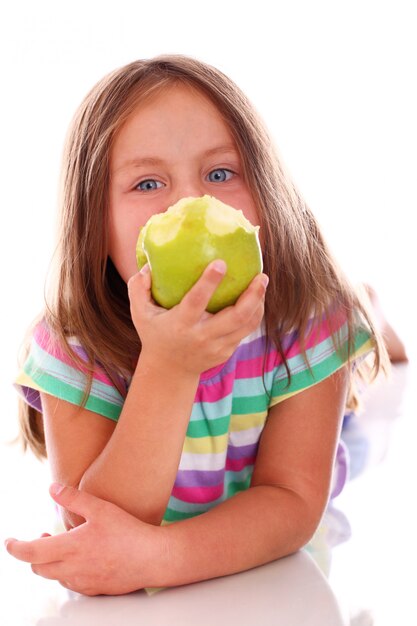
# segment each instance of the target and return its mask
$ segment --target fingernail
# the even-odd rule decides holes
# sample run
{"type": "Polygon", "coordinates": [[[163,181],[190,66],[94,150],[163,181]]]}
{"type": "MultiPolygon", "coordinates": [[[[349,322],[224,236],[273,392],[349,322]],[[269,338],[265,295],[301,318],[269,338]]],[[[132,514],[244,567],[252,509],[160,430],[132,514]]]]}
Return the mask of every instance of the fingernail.
{"type": "Polygon", "coordinates": [[[51,495],[58,495],[63,491],[64,487],[64,486],[58,483],[52,483],[49,490],[51,495]]]}
{"type": "Polygon", "coordinates": [[[150,270],[149,265],[147,262],[141,269],[140,272],[140,274],[144,275],[148,274],[150,270]]]}
{"type": "Polygon", "coordinates": [[[265,289],[266,289],[269,283],[269,277],[265,275],[263,275],[262,278],[262,283],[265,289]]]}
{"type": "Polygon", "coordinates": [[[214,270],[221,274],[225,274],[227,269],[227,266],[224,260],[220,259],[218,259],[213,262],[212,266],[214,270]]]}

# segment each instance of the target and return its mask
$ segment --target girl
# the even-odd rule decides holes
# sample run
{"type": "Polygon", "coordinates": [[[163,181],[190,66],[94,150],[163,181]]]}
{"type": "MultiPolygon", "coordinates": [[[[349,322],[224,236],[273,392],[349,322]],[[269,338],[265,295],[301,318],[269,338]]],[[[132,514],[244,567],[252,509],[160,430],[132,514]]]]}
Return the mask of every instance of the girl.
{"type": "Polygon", "coordinates": [[[263,127],[243,93],[222,73],[202,63],[178,55],[131,63],[104,78],[86,97],[73,122],[64,159],[58,276],[49,305],[33,331],[30,349],[18,382],[25,397],[21,421],[24,440],[39,456],[48,456],[54,480],[68,487],[53,491],[68,532],[27,543],[9,539],[8,550],[16,557],[31,562],[35,572],[85,594],[122,593],[148,586],[173,586],[241,571],[295,552],[309,541],[318,525],[331,493],[343,483],[343,454],[336,454],[344,410],[356,406],[354,380],[364,368],[363,355],[373,352],[375,374],[384,362],[385,351],[369,314],[332,259],[315,220],[276,157],[263,127]],[[178,306],[168,311],[155,305],[150,295],[151,275],[148,267],[137,273],[134,247],[140,228],[153,213],[164,211],[182,197],[212,195],[242,211],[253,224],[260,224],[265,273],[257,276],[235,305],[211,316],[204,309],[227,269],[221,259],[212,263],[178,306]],[[341,461],[333,473],[334,458],[341,461]]]}

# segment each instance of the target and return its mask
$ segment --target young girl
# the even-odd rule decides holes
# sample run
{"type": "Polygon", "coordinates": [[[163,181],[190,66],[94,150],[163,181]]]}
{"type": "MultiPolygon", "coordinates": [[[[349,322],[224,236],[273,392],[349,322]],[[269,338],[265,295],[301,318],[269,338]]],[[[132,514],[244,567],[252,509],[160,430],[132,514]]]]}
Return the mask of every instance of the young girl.
{"type": "Polygon", "coordinates": [[[54,480],[67,486],[50,491],[61,506],[66,533],[29,542],[8,541],[8,549],[15,557],[31,562],[35,572],[85,594],[120,594],[148,586],[173,586],[245,570],[292,553],[306,544],[315,532],[331,494],[343,487],[343,449],[336,454],[345,407],[355,407],[354,377],[360,376],[366,354],[373,352],[375,374],[385,359],[385,352],[367,310],[331,258],[316,221],[278,161],[265,130],[245,96],[228,78],[212,67],[182,56],[166,56],[132,63],[108,75],[88,94],[71,125],[64,162],[58,277],[49,305],[33,330],[30,348],[18,382],[25,397],[21,422],[25,442],[40,456],[47,455],[54,480]],[[220,259],[210,265],[179,305],[169,310],[156,306],[150,295],[151,275],[147,266],[138,274],[134,250],[139,230],[151,215],[164,211],[182,197],[212,195],[242,211],[253,224],[259,224],[265,273],[257,276],[235,305],[211,316],[204,309],[227,269],[220,259]]]}

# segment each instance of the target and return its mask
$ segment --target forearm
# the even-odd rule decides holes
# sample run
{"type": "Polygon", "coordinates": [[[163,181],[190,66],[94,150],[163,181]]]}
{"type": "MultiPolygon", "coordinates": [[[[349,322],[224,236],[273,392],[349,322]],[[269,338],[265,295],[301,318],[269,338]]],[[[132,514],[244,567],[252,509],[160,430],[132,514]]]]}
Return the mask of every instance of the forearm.
{"type": "Polygon", "coordinates": [[[240,493],[202,515],[163,527],[168,547],[169,561],[159,574],[160,578],[155,582],[155,586],[175,586],[231,574],[252,568],[292,553],[307,543],[313,534],[319,522],[320,513],[314,512],[300,496],[288,490],[271,486],[257,486],[240,493]]]}
{"type": "Polygon", "coordinates": [[[187,428],[198,384],[198,376],[178,376],[174,369],[148,359],[141,359],[138,364],[119,421],[113,434],[102,452],[85,472],[79,484],[79,488],[112,502],[144,521],[159,524],[164,512],[175,480],[187,428]]]}
{"type": "Polygon", "coordinates": [[[255,567],[294,552],[307,542],[313,533],[322,513],[316,499],[309,504],[294,492],[270,486],[255,486],[235,496],[206,513],[191,519],[160,527],[144,523],[121,509],[87,493],[70,488],[51,491],[51,495],[59,505],[84,517],[88,522],[72,532],[36,539],[32,542],[9,540],[7,550],[15,557],[32,564],[32,569],[37,574],[64,582],[69,589],[90,595],[127,593],[141,588],[175,586],[231,574],[255,567]]]}

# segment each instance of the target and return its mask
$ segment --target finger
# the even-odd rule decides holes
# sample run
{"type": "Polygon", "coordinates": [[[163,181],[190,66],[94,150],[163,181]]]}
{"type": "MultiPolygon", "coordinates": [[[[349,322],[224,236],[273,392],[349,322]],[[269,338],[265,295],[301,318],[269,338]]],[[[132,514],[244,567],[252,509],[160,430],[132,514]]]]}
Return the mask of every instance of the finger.
{"type": "Polygon", "coordinates": [[[69,533],[60,533],[62,534],[36,539],[32,541],[20,541],[16,539],[8,539],[6,542],[6,549],[14,558],[28,563],[37,564],[48,563],[60,560],[68,553],[68,541],[69,533]]]}
{"type": "Polygon", "coordinates": [[[235,305],[236,306],[245,306],[246,301],[251,298],[255,298],[264,297],[269,281],[268,275],[261,273],[255,276],[249,284],[247,288],[242,293],[239,297],[235,305]]]}
{"type": "Polygon", "coordinates": [[[73,487],[61,485],[57,483],[53,483],[50,487],[50,494],[56,503],[68,510],[82,517],[87,521],[99,517],[102,511],[104,506],[108,505],[109,503],[85,491],[81,491],[73,487]]]}
{"type": "Polygon", "coordinates": [[[226,263],[222,259],[217,259],[208,265],[199,279],[185,295],[179,305],[182,309],[187,318],[190,323],[194,323],[199,320],[204,313],[213,294],[225,276],[227,269],[226,263]]]}
{"type": "MultiPolygon", "coordinates": [[[[64,587],[70,590],[74,590],[84,594],[84,590],[79,587],[79,571],[74,573],[74,566],[64,561],[58,561],[56,562],[31,566],[33,573],[46,579],[51,580],[56,580],[64,587]]],[[[86,592],[85,595],[89,595],[86,592]]]]}
{"type": "Polygon", "coordinates": [[[37,575],[41,576],[48,579],[60,580],[64,579],[68,577],[68,566],[62,561],[58,561],[54,562],[41,564],[32,564],[31,567],[32,571],[37,575]]]}
{"type": "MultiPolygon", "coordinates": [[[[30,558],[31,554],[30,548],[27,548],[28,544],[33,542],[19,541],[11,538],[6,540],[4,543],[9,554],[22,561],[32,562],[30,558]],[[25,558],[20,558],[23,556],[25,558]]],[[[50,533],[43,533],[40,537],[42,540],[46,537],[51,537],[50,533]]]]}
{"type": "Polygon", "coordinates": [[[224,360],[227,360],[244,338],[250,335],[260,328],[264,315],[264,300],[259,300],[255,306],[255,308],[251,313],[250,317],[244,318],[243,321],[239,320],[239,323],[236,323],[233,330],[227,334],[218,338],[219,353],[220,352],[225,349],[225,355],[224,360]]]}
{"type": "MultiPolygon", "coordinates": [[[[209,322],[215,334],[217,332],[224,337],[230,335],[235,335],[241,333],[248,326],[252,327],[252,323],[255,319],[259,318],[259,314],[263,315],[265,295],[268,282],[268,277],[264,274],[258,274],[252,281],[244,292],[240,296],[235,304],[224,309],[213,316],[209,322]]],[[[243,333],[242,337],[247,336],[243,333]]]]}
{"type": "Polygon", "coordinates": [[[256,314],[259,305],[261,304],[263,309],[269,279],[266,274],[260,273],[251,282],[246,290],[239,297],[235,305],[235,311],[243,320],[250,319],[251,315],[256,314]]]}
{"type": "Polygon", "coordinates": [[[264,315],[264,301],[259,301],[255,309],[252,313],[251,317],[248,317],[242,325],[236,327],[234,330],[224,337],[224,341],[230,345],[235,347],[246,337],[257,330],[261,325],[264,315]]]}

